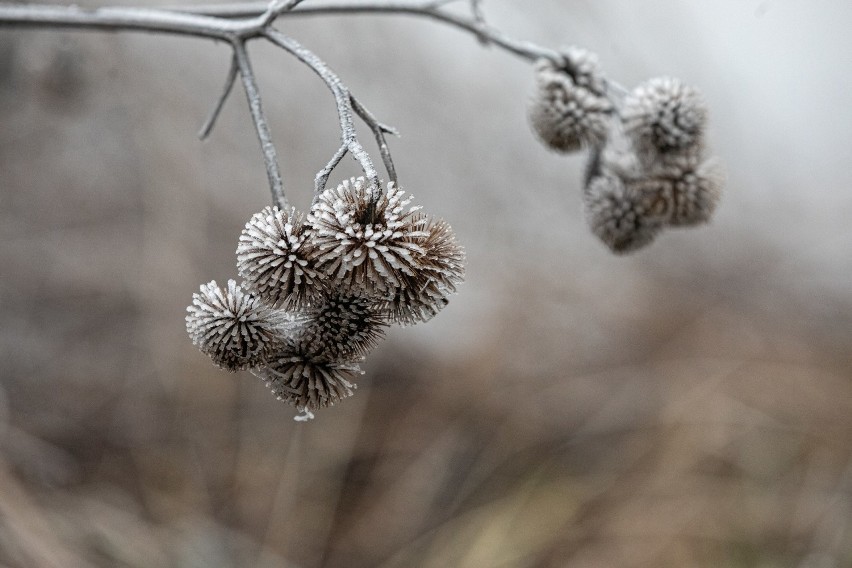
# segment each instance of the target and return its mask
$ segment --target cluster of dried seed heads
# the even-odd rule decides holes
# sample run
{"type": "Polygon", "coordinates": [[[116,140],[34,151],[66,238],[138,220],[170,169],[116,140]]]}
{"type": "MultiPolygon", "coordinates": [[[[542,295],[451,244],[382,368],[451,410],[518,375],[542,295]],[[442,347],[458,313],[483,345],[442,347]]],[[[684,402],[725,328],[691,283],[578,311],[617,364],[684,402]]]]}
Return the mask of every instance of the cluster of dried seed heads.
{"type": "Polygon", "coordinates": [[[710,220],[720,198],[723,182],[718,162],[707,158],[704,138],[708,112],[700,93],[676,79],[667,77],[650,79],[623,97],[608,85],[593,54],[578,48],[568,48],[557,61],[543,60],[536,64],[537,87],[529,107],[530,124],[544,144],[557,151],[570,152],[585,148],[591,152],[583,191],[586,216],[591,230],[615,253],[627,253],[648,245],[664,228],[699,225],[710,220]]]}
{"type": "Polygon", "coordinates": [[[268,207],[251,217],[240,236],[237,251],[237,269],[244,282],[229,281],[226,291],[211,282],[194,295],[185,321],[191,340],[219,366],[231,371],[249,369],[266,382],[275,395],[307,413],[353,395],[355,377],[361,374],[359,364],[393,323],[407,325],[427,321],[443,308],[464,278],[464,251],[447,222],[430,218],[410,205],[412,199],[392,183],[371,190],[363,178],[348,180],[319,194],[306,217],[297,211],[268,207]]]}

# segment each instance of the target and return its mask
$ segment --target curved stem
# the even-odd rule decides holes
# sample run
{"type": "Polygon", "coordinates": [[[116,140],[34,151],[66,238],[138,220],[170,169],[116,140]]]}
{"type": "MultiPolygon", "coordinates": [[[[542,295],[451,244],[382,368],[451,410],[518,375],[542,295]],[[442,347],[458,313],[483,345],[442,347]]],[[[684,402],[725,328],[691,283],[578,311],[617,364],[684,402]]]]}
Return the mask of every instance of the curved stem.
{"type": "Polygon", "coordinates": [[[237,60],[235,54],[232,59],[223,89],[214,107],[200,130],[198,134],[199,139],[203,141],[208,138],[212,130],[225,103],[231,92],[239,71],[237,60]]]}
{"type": "Polygon", "coordinates": [[[81,29],[130,30],[157,33],[166,33],[227,40],[244,34],[247,30],[246,22],[230,20],[219,17],[186,12],[112,7],[86,9],[75,6],[55,6],[0,4],[0,26],[74,28],[81,29]]]}
{"type": "Polygon", "coordinates": [[[358,101],[355,97],[350,95],[350,101],[355,112],[368,126],[372,130],[385,166],[386,171],[391,182],[397,183],[398,179],[385,135],[390,134],[399,135],[396,130],[379,122],[371,112],[358,101]]]}
{"type": "Polygon", "coordinates": [[[294,39],[272,28],[268,28],[263,35],[273,43],[289,52],[312,69],[326,84],[334,96],[337,107],[340,125],[342,143],[346,146],[348,151],[359,163],[370,185],[369,191],[372,203],[377,200],[381,191],[378,174],[371,159],[357,138],[353,117],[353,109],[350,94],[337,75],[329,68],[325,62],[294,39]]]}
{"type": "Polygon", "coordinates": [[[260,142],[266,168],[269,183],[274,203],[281,209],[289,208],[283,189],[283,185],[277,160],[277,153],[272,140],[270,131],[263,110],[260,95],[243,41],[239,40],[233,42],[234,56],[241,77],[258,138],[260,142]]]}

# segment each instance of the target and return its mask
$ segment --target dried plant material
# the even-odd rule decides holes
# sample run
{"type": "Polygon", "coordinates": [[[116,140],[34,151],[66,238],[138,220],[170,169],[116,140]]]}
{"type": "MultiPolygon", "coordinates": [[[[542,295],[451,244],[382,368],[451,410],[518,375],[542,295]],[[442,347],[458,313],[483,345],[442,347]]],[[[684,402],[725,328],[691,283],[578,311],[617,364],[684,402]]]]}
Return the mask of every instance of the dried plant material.
{"type": "Polygon", "coordinates": [[[248,288],[272,306],[297,308],[307,305],[313,300],[320,298],[323,291],[323,279],[311,265],[311,246],[302,214],[293,209],[282,210],[277,207],[267,207],[262,211],[253,215],[242,232],[236,252],[238,270],[248,288]]]}
{"type": "Polygon", "coordinates": [[[387,191],[374,199],[364,178],[345,180],[335,188],[328,188],[319,195],[307,219],[313,232],[314,259],[316,267],[340,289],[349,293],[374,297],[387,297],[400,287],[404,276],[415,276],[420,268],[417,261],[424,253],[422,245],[427,235],[421,228],[419,207],[409,207],[411,199],[392,182],[387,185],[387,191]]]}
{"type": "Polygon", "coordinates": [[[617,176],[606,174],[591,179],[584,193],[584,202],[587,221],[593,233],[615,253],[620,254],[632,252],[650,244],[665,225],[665,211],[672,207],[661,197],[650,199],[635,187],[630,188],[617,176]]]}
{"type": "Polygon", "coordinates": [[[532,128],[543,143],[552,149],[563,152],[574,152],[584,147],[601,144],[606,138],[608,126],[613,109],[612,103],[606,97],[604,91],[605,84],[593,56],[583,50],[575,49],[563,55],[563,61],[558,64],[545,58],[535,63],[536,89],[529,105],[528,116],[532,128]]]}
{"type": "Polygon", "coordinates": [[[225,291],[213,281],[202,285],[199,293],[193,294],[192,304],[187,308],[186,325],[187,331],[195,345],[212,359],[217,366],[232,372],[245,369],[262,363],[271,350],[275,348],[280,331],[287,320],[283,315],[272,310],[256,297],[243,291],[234,280],[229,280],[225,291]]]}
{"type": "Polygon", "coordinates": [[[578,46],[571,46],[562,50],[561,59],[558,64],[559,68],[569,74],[575,85],[586,89],[599,96],[606,96],[606,81],[599,64],[597,55],[590,51],[578,46]]]}
{"type": "Polygon", "coordinates": [[[451,226],[443,220],[428,220],[423,223],[424,230],[428,235],[423,244],[424,253],[419,262],[421,269],[415,277],[404,276],[403,286],[399,287],[387,305],[387,312],[393,321],[406,325],[427,321],[433,317],[448,304],[450,295],[455,293],[459,284],[464,280],[465,253],[463,248],[458,244],[451,226]]]}
{"type": "Polygon", "coordinates": [[[661,77],[652,79],[640,85],[626,98],[621,114],[627,134],[633,141],[639,154],[649,160],[654,160],[659,155],[675,154],[702,146],[707,119],[707,109],[702,97],[697,90],[684,84],[680,80],[669,77],[661,77]]]}
{"type": "Polygon", "coordinates": [[[305,352],[316,354],[323,354],[335,358],[347,358],[363,356],[373,349],[383,337],[388,324],[387,318],[382,315],[378,305],[371,299],[356,296],[333,294],[324,297],[313,306],[305,311],[301,330],[305,352]]]}
{"type": "Polygon", "coordinates": [[[251,370],[255,375],[263,379],[276,397],[293,405],[301,412],[307,411],[312,412],[324,407],[330,406],[343,399],[353,395],[356,387],[354,380],[357,375],[363,374],[358,364],[362,357],[336,358],[326,353],[316,353],[310,343],[310,338],[299,334],[284,341],[281,348],[271,355],[266,366],[251,370]]]}
{"type": "Polygon", "coordinates": [[[684,169],[673,181],[674,189],[673,194],[675,202],[674,210],[669,222],[673,226],[689,226],[709,222],[716,209],[722,193],[724,182],[724,175],[720,163],[715,159],[710,159],[703,162],[696,167],[684,169]]]}

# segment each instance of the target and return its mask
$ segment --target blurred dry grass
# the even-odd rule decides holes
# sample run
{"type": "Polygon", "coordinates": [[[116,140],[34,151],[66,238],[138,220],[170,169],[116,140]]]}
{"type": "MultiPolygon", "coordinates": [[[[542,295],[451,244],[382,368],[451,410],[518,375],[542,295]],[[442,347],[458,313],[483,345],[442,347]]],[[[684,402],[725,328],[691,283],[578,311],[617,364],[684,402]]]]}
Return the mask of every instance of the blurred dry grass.
{"type": "MultiPolygon", "coordinates": [[[[174,38],[1,31],[0,56],[0,565],[13,567],[162,566],[684,567],[689,566],[838,568],[852,565],[852,236],[848,229],[850,176],[841,160],[846,134],[829,133],[820,173],[805,172],[774,139],[764,154],[742,137],[741,116],[775,123],[762,93],[739,93],[712,51],[692,50],[682,63],[671,45],[741,27],[702,20],[691,29],[689,14],[658,1],[684,24],[677,34],[647,40],[647,56],[632,53],[617,67],[629,40],[595,40],[607,25],[619,32],[618,2],[573,8],[569,31],[545,26],[568,9],[558,2],[541,2],[541,15],[494,0],[494,16],[512,32],[557,45],[566,35],[597,50],[619,78],[673,72],[706,88],[715,116],[713,139],[729,168],[729,192],[714,226],[669,235],[633,258],[611,258],[584,230],[576,183],[582,162],[550,155],[535,146],[519,106],[530,84],[527,67],[453,32],[406,20],[306,21],[285,26],[328,58],[379,117],[403,130],[393,145],[404,183],[430,211],[451,221],[469,250],[469,281],[451,305],[429,325],[395,331],[370,358],[356,396],[302,425],[252,377],[217,372],[184,336],[183,309],[200,282],[234,277],[233,252],[240,227],[268,201],[262,165],[241,98],[232,99],[212,140],[200,145],[193,136],[226,68],[225,50],[174,38]]],[[[336,146],[331,102],[309,74],[269,50],[259,49],[257,64],[280,146],[296,203],[306,204],[313,173],[336,146]]],[[[762,5],[763,23],[784,29],[796,11],[781,2],[762,5]]],[[[848,110],[833,108],[833,123],[852,126],[848,110]]],[[[831,76],[848,82],[851,69],[837,62],[831,76]]],[[[819,136],[800,131],[798,141],[819,136]]]]}

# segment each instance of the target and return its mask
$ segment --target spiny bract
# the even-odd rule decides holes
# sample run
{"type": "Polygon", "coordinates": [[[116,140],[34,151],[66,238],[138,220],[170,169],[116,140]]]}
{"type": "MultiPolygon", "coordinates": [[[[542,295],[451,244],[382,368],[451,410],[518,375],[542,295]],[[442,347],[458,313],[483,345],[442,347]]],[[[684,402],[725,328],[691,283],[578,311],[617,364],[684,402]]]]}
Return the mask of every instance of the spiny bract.
{"type": "Polygon", "coordinates": [[[323,289],[323,280],[311,264],[311,242],[304,221],[304,216],[294,209],[281,210],[277,207],[267,207],[250,219],[241,234],[236,252],[238,270],[248,288],[274,307],[300,307],[321,296],[323,289]]]}
{"type": "Polygon", "coordinates": [[[187,309],[186,323],[187,331],[196,346],[211,358],[217,366],[230,371],[242,370],[262,363],[270,351],[275,348],[280,327],[287,321],[254,296],[243,291],[234,280],[229,280],[225,291],[213,281],[202,285],[199,292],[194,294],[192,304],[187,309]]]}
{"type": "Polygon", "coordinates": [[[345,291],[376,297],[387,297],[403,284],[403,276],[415,276],[421,268],[419,261],[423,254],[422,245],[427,235],[420,227],[423,216],[418,211],[420,207],[409,207],[411,199],[392,182],[388,183],[386,192],[381,192],[380,188],[370,188],[363,178],[352,178],[335,187],[324,190],[317,198],[307,219],[313,233],[314,256],[313,260],[318,270],[345,291]]]}

